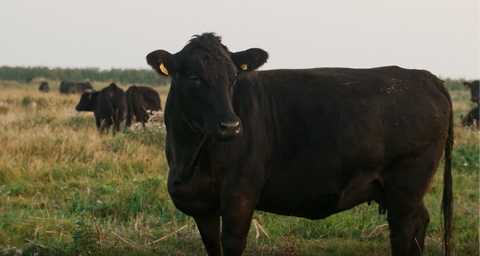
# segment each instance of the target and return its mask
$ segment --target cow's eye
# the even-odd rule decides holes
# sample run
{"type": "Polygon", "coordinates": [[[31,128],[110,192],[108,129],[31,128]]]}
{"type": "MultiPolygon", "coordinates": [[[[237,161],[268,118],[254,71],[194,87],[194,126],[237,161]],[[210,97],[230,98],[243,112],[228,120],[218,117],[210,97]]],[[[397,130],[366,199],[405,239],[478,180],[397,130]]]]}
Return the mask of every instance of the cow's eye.
{"type": "Polygon", "coordinates": [[[190,79],[194,82],[198,82],[199,80],[197,76],[195,75],[190,75],[190,79]]]}

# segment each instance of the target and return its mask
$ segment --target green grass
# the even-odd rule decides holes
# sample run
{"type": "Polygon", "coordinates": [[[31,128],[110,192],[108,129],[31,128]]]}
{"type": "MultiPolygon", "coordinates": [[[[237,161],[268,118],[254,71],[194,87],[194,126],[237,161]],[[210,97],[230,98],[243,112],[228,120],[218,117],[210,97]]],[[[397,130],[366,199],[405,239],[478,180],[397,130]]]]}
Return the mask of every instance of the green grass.
{"type": "MultiPolygon", "coordinates": [[[[41,94],[36,86],[14,82],[0,82],[0,101],[7,104],[0,104],[0,246],[21,248],[23,255],[88,255],[87,250],[97,255],[205,255],[205,251],[193,219],[175,209],[165,189],[168,169],[164,153],[164,133],[154,130],[124,130],[116,135],[98,135],[93,114],[72,112],[79,99],[79,95],[60,95],[57,90],[41,94]]],[[[260,232],[257,240],[253,224],[249,234],[247,248],[244,255],[389,255],[390,250],[386,217],[378,214],[378,205],[360,205],[350,210],[316,221],[261,212],[255,212],[254,219],[267,231],[268,236],[260,232]]],[[[455,111],[454,184],[455,207],[454,211],[456,255],[479,255],[479,134],[477,130],[461,128],[459,117],[471,108],[468,90],[451,91],[455,111]]],[[[430,212],[431,220],[427,234],[425,255],[440,255],[442,234],[440,205],[443,186],[443,172],[441,168],[426,198],[426,205],[430,212]]],[[[161,95],[163,105],[168,89],[156,88],[161,95]]],[[[6,251],[0,250],[0,255],[15,255],[12,249],[6,251]]],[[[129,85],[119,85],[125,90],[129,85]]]]}

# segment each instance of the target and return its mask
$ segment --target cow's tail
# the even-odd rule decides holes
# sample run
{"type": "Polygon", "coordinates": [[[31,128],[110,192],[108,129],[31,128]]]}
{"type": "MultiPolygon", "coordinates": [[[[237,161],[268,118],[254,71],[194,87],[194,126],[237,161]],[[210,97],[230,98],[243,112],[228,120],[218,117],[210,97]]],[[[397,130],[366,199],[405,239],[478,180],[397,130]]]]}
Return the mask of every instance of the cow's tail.
{"type": "Polygon", "coordinates": [[[133,91],[130,87],[126,92],[127,113],[126,118],[126,126],[127,128],[130,127],[133,117],[134,112],[133,109],[133,91]]]}
{"type": "Polygon", "coordinates": [[[445,147],[445,153],[444,176],[444,186],[442,204],[442,211],[444,215],[444,232],[443,245],[444,255],[448,256],[452,254],[452,250],[453,248],[452,244],[453,228],[453,207],[454,199],[453,201],[452,182],[452,153],[454,141],[453,114],[452,105],[450,97],[447,91],[446,95],[449,101],[450,105],[450,113],[449,122],[448,135],[445,147]]]}

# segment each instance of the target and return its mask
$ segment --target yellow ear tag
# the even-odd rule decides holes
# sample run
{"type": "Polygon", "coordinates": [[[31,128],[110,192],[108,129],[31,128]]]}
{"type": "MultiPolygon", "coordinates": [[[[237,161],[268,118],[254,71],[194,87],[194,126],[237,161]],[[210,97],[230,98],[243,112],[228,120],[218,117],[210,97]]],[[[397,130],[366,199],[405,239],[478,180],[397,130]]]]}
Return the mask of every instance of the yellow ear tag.
{"type": "Polygon", "coordinates": [[[88,98],[90,101],[91,97],[91,94],[89,94],[88,98]]]}
{"type": "Polygon", "coordinates": [[[168,71],[162,62],[159,67],[162,73],[165,73],[163,74],[168,75],[168,71]]]}
{"type": "Polygon", "coordinates": [[[240,66],[242,70],[243,68],[244,71],[248,69],[248,67],[246,63],[245,63],[240,66]]]}

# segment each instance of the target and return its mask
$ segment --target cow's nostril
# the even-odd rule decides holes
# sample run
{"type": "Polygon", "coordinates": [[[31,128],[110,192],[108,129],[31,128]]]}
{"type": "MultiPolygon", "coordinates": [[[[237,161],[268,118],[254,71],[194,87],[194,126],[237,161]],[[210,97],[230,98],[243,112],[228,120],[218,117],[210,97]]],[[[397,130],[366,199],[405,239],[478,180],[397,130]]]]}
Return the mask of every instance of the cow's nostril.
{"type": "Polygon", "coordinates": [[[222,134],[224,134],[228,133],[232,131],[236,134],[240,133],[240,122],[238,121],[234,122],[227,122],[229,123],[221,122],[219,125],[219,129],[222,134]]]}
{"type": "Polygon", "coordinates": [[[238,125],[235,129],[235,134],[240,134],[241,131],[241,127],[238,125]]]}
{"type": "Polygon", "coordinates": [[[219,126],[220,128],[225,129],[230,129],[239,127],[239,123],[238,121],[236,122],[231,122],[227,123],[221,122],[219,126]]]}

